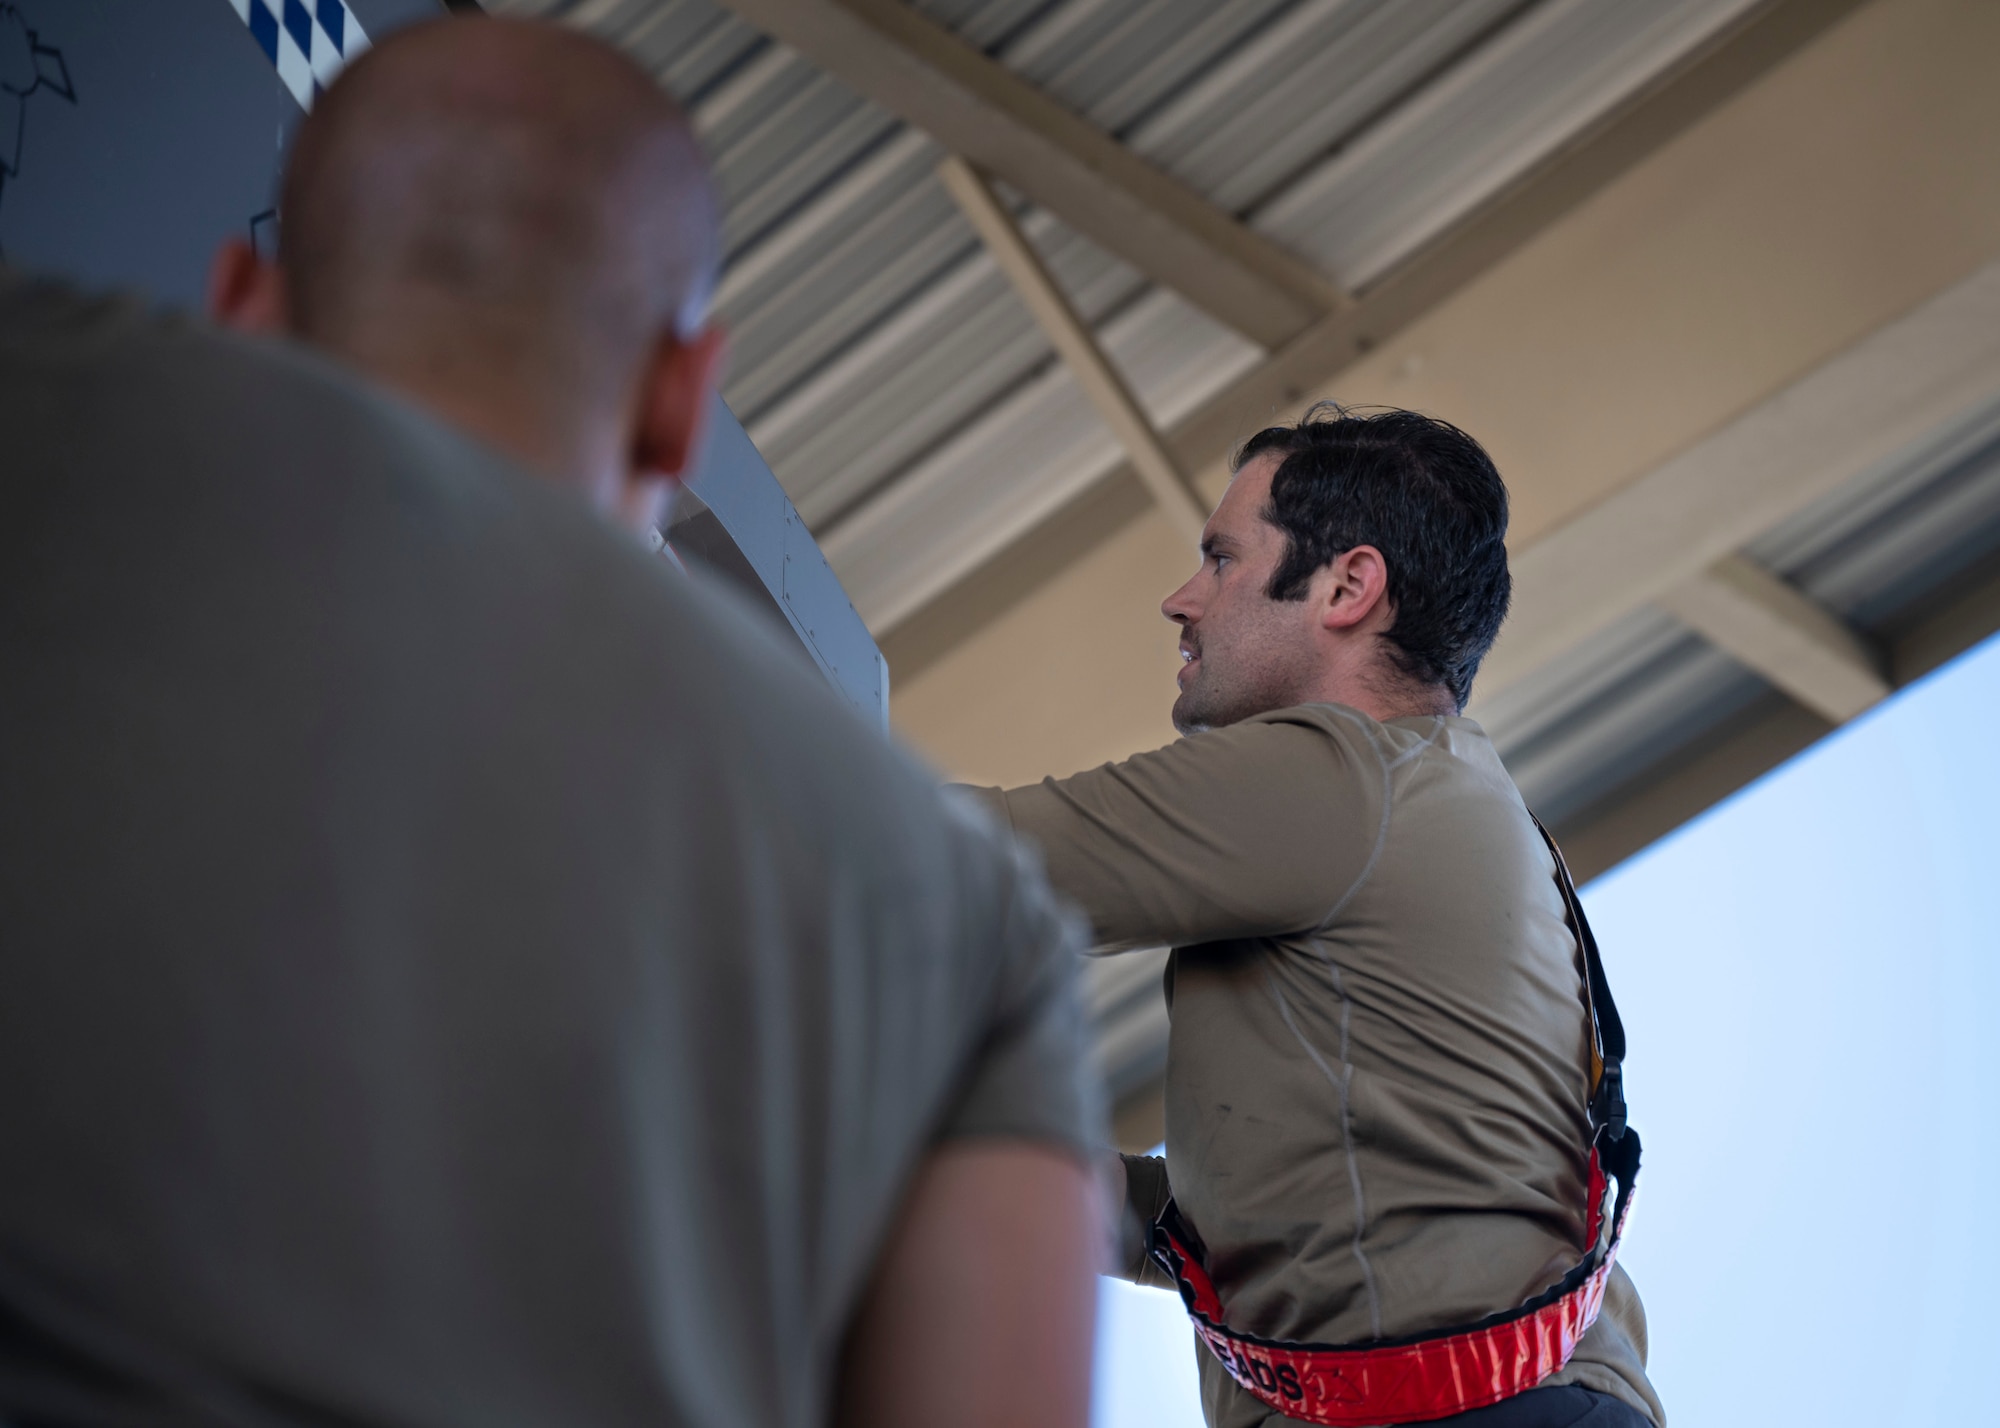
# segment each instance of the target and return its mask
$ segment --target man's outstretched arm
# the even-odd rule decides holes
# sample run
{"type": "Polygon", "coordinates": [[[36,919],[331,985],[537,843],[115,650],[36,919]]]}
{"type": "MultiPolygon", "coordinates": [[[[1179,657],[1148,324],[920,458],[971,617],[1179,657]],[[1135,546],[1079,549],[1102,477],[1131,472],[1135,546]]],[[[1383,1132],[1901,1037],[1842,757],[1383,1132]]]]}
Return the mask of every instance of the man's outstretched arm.
{"type": "Polygon", "coordinates": [[[1324,714],[1291,721],[1281,711],[1071,776],[1011,790],[975,788],[966,791],[1042,851],[1051,883],[1090,918],[1095,946],[1106,951],[1298,932],[1318,925],[1370,862],[1381,823],[1386,767],[1365,736],[1336,737],[1324,714]]]}
{"type": "Polygon", "coordinates": [[[850,1331],[840,1374],[838,1423],[856,1428],[931,1428],[943,1422],[970,1428],[1081,1428],[1088,1422],[1096,1299],[1095,1273],[1103,1242],[1097,1177],[1070,1153],[1035,1141],[969,1138],[944,1141],[922,1163],[850,1331]]]}

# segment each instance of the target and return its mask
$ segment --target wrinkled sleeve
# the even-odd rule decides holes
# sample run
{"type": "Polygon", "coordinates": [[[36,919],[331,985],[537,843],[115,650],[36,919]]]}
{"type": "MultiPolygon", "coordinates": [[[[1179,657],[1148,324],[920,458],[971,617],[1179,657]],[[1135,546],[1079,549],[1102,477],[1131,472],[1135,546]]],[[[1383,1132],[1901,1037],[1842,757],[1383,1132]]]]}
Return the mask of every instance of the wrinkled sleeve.
{"type": "Polygon", "coordinates": [[[1164,748],[1075,775],[1010,790],[970,790],[1043,853],[1052,883],[1089,918],[1094,945],[1102,952],[1286,934],[1317,928],[1365,875],[1383,836],[1386,772],[1382,757],[1363,732],[1349,732],[1335,722],[1258,719],[1184,738],[1164,748]]]}

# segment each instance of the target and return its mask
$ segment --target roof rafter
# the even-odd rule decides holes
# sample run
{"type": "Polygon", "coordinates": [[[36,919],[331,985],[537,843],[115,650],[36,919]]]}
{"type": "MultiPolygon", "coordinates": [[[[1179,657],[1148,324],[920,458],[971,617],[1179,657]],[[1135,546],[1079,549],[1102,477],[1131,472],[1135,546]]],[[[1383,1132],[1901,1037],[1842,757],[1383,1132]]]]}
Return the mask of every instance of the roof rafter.
{"type": "MultiPolygon", "coordinates": [[[[1819,500],[1934,441],[1962,442],[1968,430],[1988,436],[2000,406],[2000,262],[1993,262],[1816,368],[1783,390],[1512,556],[1515,601],[1507,625],[1480,675],[1480,695],[1489,698],[1648,603],[1678,606],[1685,586],[1819,500]]],[[[1739,577],[1737,609],[1750,582],[1739,577]]],[[[1775,606],[1767,585],[1758,590],[1775,606]]]]}
{"type": "Polygon", "coordinates": [[[1845,723],[1891,693],[1879,656],[1851,627],[1764,567],[1739,555],[1728,557],[1661,597],[1659,603],[1717,646],[1832,723],[1845,723]]]}
{"type": "MultiPolygon", "coordinates": [[[[1865,0],[1773,0],[1723,31],[1359,295],[1352,305],[1323,317],[1162,434],[1183,471],[1199,472],[1222,460],[1242,436],[1331,383],[1343,370],[1444,302],[1563,216],[1860,7],[1865,0]]],[[[894,666],[906,680],[1145,510],[1131,465],[1125,462],[998,550],[966,565],[890,616],[875,633],[894,666]]],[[[838,545],[843,528],[836,527],[827,538],[838,545]]]]}
{"type": "Polygon", "coordinates": [[[1098,344],[1086,321],[1078,314],[984,176],[961,158],[951,157],[939,167],[939,176],[1108,426],[1112,429],[1155,501],[1191,545],[1200,541],[1207,517],[1206,507],[1156,430],[1139,400],[1098,344]]]}
{"type": "Polygon", "coordinates": [[[721,0],[728,8],[872,101],[933,136],[944,146],[1054,213],[1077,231],[1268,350],[1277,348],[1347,301],[1337,285],[1313,267],[1241,222],[918,11],[895,0],[721,0]]]}

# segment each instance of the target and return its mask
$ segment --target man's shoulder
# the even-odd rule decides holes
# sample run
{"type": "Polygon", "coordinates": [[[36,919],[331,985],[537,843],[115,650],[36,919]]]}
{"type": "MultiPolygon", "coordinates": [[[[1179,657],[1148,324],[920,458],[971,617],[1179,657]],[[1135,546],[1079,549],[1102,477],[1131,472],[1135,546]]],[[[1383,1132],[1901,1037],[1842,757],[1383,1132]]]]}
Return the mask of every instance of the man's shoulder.
{"type": "Polygon", "coordinates": [[[1459,716],[1397,717],[1382,722],[1350,706],[1333,703],[1308,703],[1267,710],[1224,728],[1192,736],[1213,742],[1213,761],[1239,783],[1283,801],[1338,799],[1350,809],[1455,810],[1489,806],[1513,819],[1520,816],[1523,800],[1490,738],[1476,721],[1459,716]]]}
{"type": "Polygon", "coordinates": [[[1311,750],[1339,761],[1373,769],[1422,739],[1392,724],[1383,724],[1351,706],[1328,702],[1289,705],[1252,714],[1235,724],[1194,737],[1221,736],[1242,747],[1248,754],[1277,759],[1297,759],[1301,750],[1311,750]]]}
{"type": "Polygon", "coordinates": [[[1352,706],[1322,701],[1289,706],[1254,714],[1235,727],[1308,730],[1371,761],[1384,760],[1399,766],[1417,760],[1462,765],[1466,772],[1483,780],[1495,775],[1507,778],[1490,737],[1477,721],[1460,715],[1421,715],[1378,720],[1352,706]]]}
{"type": "Polygon", "coordinates": [[[0,270],[0,408],[28,480],[88,482],[110,492],[124,482],[150,482],[154,503],[184,490],[196,496],[232,492],[268,496],[315,489],[330,503],[374,497],[385,480],[396,483],[407,498],[426,485],[439,492],[483,489],[490,481],[528,480],[512,464],[402,399],[299,343],[227,333],[173,309],[153,306],[133,294],[88,292],[46,277],[0,270]],[[121,474],[137,458],[138,473],[121,474]]]}
{"type": "MultiPolygon", "coordinates": [[[[173,586],[176,570],[203,569],[210,614],[237,628],[225,636],[244,654],[316,631],[337,642],[350,675],[329,697],[363,704],[397,683],[388,672],[428,662],[441,685],[494,680],[517,695],[477,709],[483,730],[532,729],[539,748],[594,741],[620,744],[637,772],[677,762],[740,760],[739,788],[786,787],[782,816],[804,823],[847,818],[845,843],[865,846],[894,822],[924,826],[934,842],[947,822],[927,773],[859,719],[759,611],[672,568],[579,501],[398,397],[295,344],[241,338],[124,296],[85,293],[60,282],[0,271],[0,418],[18,455],[2,503],[19,510],[49,562],[98,569],[107,601],[189,604],[198,593],[173,586]]],[[[189,644],[225,638],[215,625],[166,613],[160,623],[189,644]]]]}
{"type": "Polygon", "coordinates": [[[154,381],[175,388],[201,384],[214,373],[226,373],[231,379],[280,386],[299,384],[321,388],[321,400],[367,401],[375,389],[309,349],[294,343],[245,337],[218,329],[175,308],[156,305],[130,290],[85,290],[60,279],[0,266],[0,359],[17,373],[40,372],[52,380],[86,381],[143,372],[154,381]]]}
{"type": "Polygon", "coordinates": [[[1241,720],[1242,726],[1283,727],[1303,727],[1340,739],[1374,741],[1385,727],[1366,714],[1348,705],[1329,702],[1312,702],[1285,706],[1260,712],[1241,720]]]}
{"type": "Polygon", "coordinates": [[[1449,743],[1454,740],[1478,742],[1488,739],[1479,722],[1461,715],[1411,715],[1380,720],[1351,705],[1328,701],[1291,704],[1245,717],[1243,725],[1294,725],[1314,728],[1335,737],[1363,739],[1406,746],[1428,743],[1449,743]]]}

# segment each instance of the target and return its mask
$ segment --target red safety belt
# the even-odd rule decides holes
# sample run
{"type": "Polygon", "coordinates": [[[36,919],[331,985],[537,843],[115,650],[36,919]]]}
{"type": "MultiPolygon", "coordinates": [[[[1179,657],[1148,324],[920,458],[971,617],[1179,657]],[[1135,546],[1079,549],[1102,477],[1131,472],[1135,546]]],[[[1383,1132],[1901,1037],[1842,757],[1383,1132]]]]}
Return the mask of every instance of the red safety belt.
{"type": "Polygon", "coordinates": [[[1535,1387],[1566,1365],[1599,1312],[1632,1202],[1640,1158],[1639,1136],[1627,1126],[1622,1086],[1624,1034],[1592,934],[1560,851],[1545,828],[1535,820],[1554,857],[1568,925],[1583,954],[1585,1001],[1591,1027],[1590,1144],[1585,1256],[1557,1284],[1522,1305],[1463,1327],[1423,1336],[1340,1345],[1288,1342],[1239,1333],[1227,1327],[1223,1305],[1194,1248],[1199,1245],[1171,1201],[1149,1231],[1147,1253],[1175,1282],[1199,1337],[1242,1388],[1287,1418],[1338,1428],[1422,1422],[1487,1406],[1535,1387]]]}

